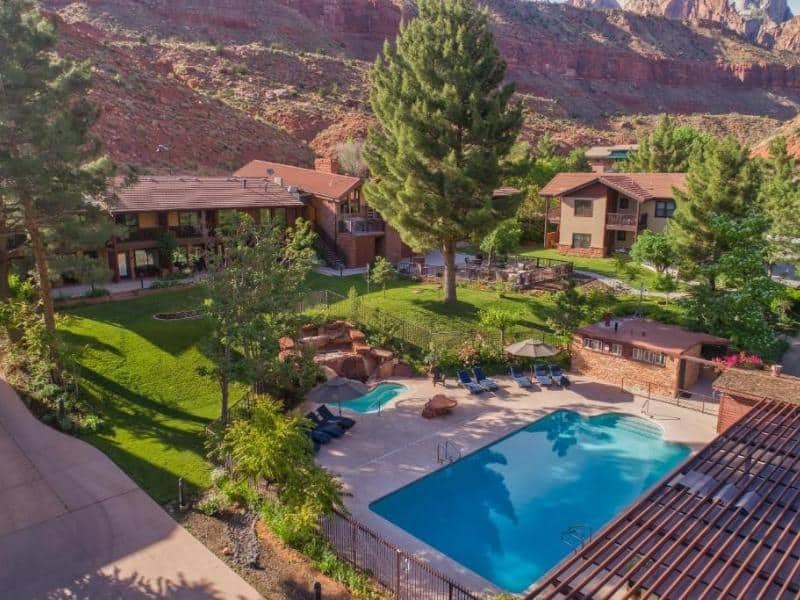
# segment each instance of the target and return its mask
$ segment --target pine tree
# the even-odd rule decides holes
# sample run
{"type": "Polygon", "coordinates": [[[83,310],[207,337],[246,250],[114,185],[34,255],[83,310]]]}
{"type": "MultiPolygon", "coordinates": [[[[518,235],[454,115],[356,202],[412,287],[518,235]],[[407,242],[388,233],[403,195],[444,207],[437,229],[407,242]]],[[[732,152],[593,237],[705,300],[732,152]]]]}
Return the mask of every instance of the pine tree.
{"type": "Polygon", "coordinates": [[[380,125],[370,132],[364,156],[375,179],[365,186],[365,195],[371,206],[377,209],[415,251],[441,249],[445,264],[444,302],[456,302],[455,269],[456,242],[466,239],[478,240],[500,220],[514,214],[518,198],[493,200],[493,192],[504,180],[504,160],[513,146],[521,126],[521,106],[511,103],[514,86],[503,83],[506,67],[496,47],[486,11],[477,9],[471,0],[419,0],[417,18],[400,28],[395,47],[387,43],[371,72],[371,104],[380,125]]]}
{"type": "Polygon", "coordinates": [[[798,182],[800,171],[796,160],[788,153],[786,141],[782,136],[770,141],[768,158],[763,163],[763,181],[759,195],[761,204],[770,222],[768,237],[770,246],[769,259],[771,264],[784,260],[795,260],[800,254],[800,186],[798,182]]]}
{"type": "Polygon", "coordinates": [[[749,157],[749,151],[730,136],[719,140],[711,140],[704,144],[695,146],[689,164],[685,191],[675,190],[677,208],[668,230],[675,253],[681,276],[686,279],[702,278],[712,291],[716,288],[719,272],[714,266],[719,264],[721,257],[730,249],[731,239],[719,234],[719,229],[714,227],[714,218],[723,215],[737,222],[759,214],[757,198],[760,185],[760,175],[758,167],[749,157]]]}
{"type": "Polygon", "coordinates": [[[89,210],[87,198],[100,196],[104,191],[110,163],[99,156],[99,143],[88,132],[98,114],[86,99],[89,80],[89,67],[87,63],[76,64],[54,57],[56,35],[53,23],[41,15],[33,3],[27,0],[8,0],[0,4],[0,189],[5,207],[16,205],[33,253],[46,330],[52,332],[55,328],[55,322],[46,239],[50,231],[56,232],[67,217],[89,210]]]}
{"type": "Polygon", "coordinates": [[[663,114],[653,132],[639,140],[639,147],[619,169],[628,172],[684,172],[688,169],[690,156],[695,145],[705,143],[709,137],[688,126],[678,126],[668,115],[663,114]]]}

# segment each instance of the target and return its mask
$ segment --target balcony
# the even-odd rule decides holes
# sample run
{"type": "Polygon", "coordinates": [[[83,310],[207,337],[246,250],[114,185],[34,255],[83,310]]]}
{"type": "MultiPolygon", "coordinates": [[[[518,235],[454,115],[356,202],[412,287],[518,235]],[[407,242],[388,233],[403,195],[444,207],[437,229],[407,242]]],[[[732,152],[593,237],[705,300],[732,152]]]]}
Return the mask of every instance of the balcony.
{"type": "Polygon", "coordinates": [[[175,237],[180,239],[183,238],[193,238],[202,237],[202,232],[200,226],[190,225],[181,225],[169,227],[169,231],[172,232],[175,237]]]}
{"type": "Polygon", "coordinates": [[[133,228],[129,230],[128,235],[123,241],[134,242],[153,241],[157,241],[161,233],[162,229],[158,227],[151,227],[149,228],[133,228]]]}
{"type": "Polygon", "coordinates": [[[559,223],[561,216],[561,210],[560,206],[555,208],[549,208],[547,211],[547,221],[551,223],[559,223]]]}
{"type": "Polygon", "coordinates": [[[351,218],[349,219],[343,219],[339,221],[339,231],[342,233],[347,233],[355,235],[362,235],[379,234],[385,232],[385,223],[382,219],[368,218],[351,218]]]}
{"type": "Polygon", "coordinates": [[[636,213],[608,213],[606,216],[606,229],[613,230],[638,231],[638,217],[636,213]]]}

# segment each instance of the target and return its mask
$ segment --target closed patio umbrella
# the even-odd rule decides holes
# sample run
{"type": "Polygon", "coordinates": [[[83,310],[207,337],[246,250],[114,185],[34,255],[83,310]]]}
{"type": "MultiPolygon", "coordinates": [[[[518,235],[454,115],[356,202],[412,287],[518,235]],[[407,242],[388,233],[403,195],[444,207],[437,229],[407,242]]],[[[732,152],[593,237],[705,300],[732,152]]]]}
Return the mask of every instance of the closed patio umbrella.
{"type": "Polygon", "coordinates": [[[530,358],[541,358],[554,356],[560,353],[556,348],[539,340],[528,339],[515,343],[511,344],[505,347],[505,352],[515,356],[530,358]]]}
{"type": "Polygon", "coordinates": [[[339,407],[339,411],[341,415],[341,408],[340,403],[349,401],[360,397],[368,393],[368,387],[363,383],[359,381],[339,376],[331,379],[315,387],[308,393],[307,398],[313,402],[318,403],[336,403],[339,407]]]}

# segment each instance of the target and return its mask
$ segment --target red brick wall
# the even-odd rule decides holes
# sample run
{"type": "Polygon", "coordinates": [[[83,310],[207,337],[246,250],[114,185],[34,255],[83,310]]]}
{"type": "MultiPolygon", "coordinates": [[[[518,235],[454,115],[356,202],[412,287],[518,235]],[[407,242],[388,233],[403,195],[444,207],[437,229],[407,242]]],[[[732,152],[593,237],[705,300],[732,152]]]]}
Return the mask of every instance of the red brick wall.
{"type": "Polygon", "coordinates": [[[385,232],[384,249],[384,255],[391,263],[396,263],[405,258],[414,255],[409,246],[403,243],[398,232],[392,227],[387,224],[385,232]]]}
{"type": "Polygon", "coordinates": [[[569,245],[559,243],[558,248],[559,253],[567,255],[590,257],[604,257],[604,249],[592,247],[586,248],[573,248],[569,245]]]}
{"type": "Polygon", "coordinates": [[[315,214],[314,220],[316,225],[326,233],[330,239],[335,239],[337,225],[336,204],[332,201],[313,196],[311,201],[315,214]]]}
{"type": "Polygon", "coordinates": [[[726,430],[747,413],[758,402],[726,393],[723,393],[720,399],[720,405],[717,426],[717,433],[721,433],[726,430]]]}
{"type": "Polygon", "coordinates": [[[362,267],[373,260],[375,256],[375,237],[370,235],[353,235],[340,233],[338,239],[338,244],[345,257],[346,267],[362,267]]]}
{"type": "Polygon", "coordinates": [[[650,388],[653,394],[673,397],[677,392],[678,371],[681,360],[666,356],[666,363],[663,367],[634,360],[630,358],[631,348],[623,346],[623,355],[619,356],[598,352],[584,348],[581,336],[575,336],[572,343],[571,370],[617,386],[622,385],[626,388],[635,387],[647,390],[647,384],[651,384],[650,388]]]}

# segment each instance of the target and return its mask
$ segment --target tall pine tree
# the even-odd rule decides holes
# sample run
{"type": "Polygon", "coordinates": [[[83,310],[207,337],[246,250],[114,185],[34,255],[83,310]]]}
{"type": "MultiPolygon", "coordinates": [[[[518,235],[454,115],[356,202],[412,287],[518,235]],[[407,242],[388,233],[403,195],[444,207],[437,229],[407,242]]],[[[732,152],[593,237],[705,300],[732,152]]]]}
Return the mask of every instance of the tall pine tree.
{"type": "Polygon", "coordinates": [[[620,168],[628,172],[684,172],[688,169],[690,157],[695,144],[702,144],[708,140],[708,136],[699,132],[690,126],[678,126],[668,115],[663,114],[653,132],[639,140],[639,147],[620,168]]]}
{"type": "MultiPolygon", "coordinates": [[[[760,175],[758,167],[749,157],[749,151],[730,136],[719,140],[714,139],[695,146],[688,166],[686,191],[675,190],[677,207],[668,231],[672,242],[681,276],[687,279],[701,278],[712,292],[718,284],[720,258],[730,250],[731,239],[721,234],[714,224],[714,217],[723,216],[736,223],[760,214],[757,200],[760,184],[760,175]]],[[[762,219],[760,223],[768,223],[762,219]]]]}
{"type": "Polygon", "coordinates": [[[79,214],[85,220],[98,213],[86,200],[103,194],[111,163],[99,155],[99,143],[88,132],[98,114],[86,98],[90,71],[87,63],[75,64],[55,57],[56,34],[53,23],[41,15],[35,5],[27,0],[6,0],[0,4],[0,189],[4,207],[15,207],[20,214],[34,259],[46,330],[53,332],[55,323],[47,248],[48,234],[57,232],[67,219],[79,214]]]}
{"type": "Polygon", "coordinates": [[[800,186],[797,182],[800,178],[800,169],[795,158],[788,153],[786,141],[782,136],[770,141],[768,158],[763,162],[763,181],[760,192],[760,201],[770,222],[770,228],[768,232],[769,248],[769,258],[771,265],[783,260],[796,260],[800,254],[800,186]]]}
{"type": "Polygon", "coordinates": [[[445,264],[444,302],[456,302],[455,269],[456,242],[466,239],[478,240],[501,220],[514,214],[518,198],[493,200],[493,192],[504,180],[504,161],[513,146],[521,126],[522,115],[520,105],[511,103],[514,86],[503,83],[506,67],[496,48],[486,12],[476,8],[471,0],[419,0],[417,18],[401,28],[394,48],[388,42],[372,70],[370,101],[380,125],[370,132],[364,156],[375,179],[364,187],[366,198],[400,233],[402,239],[417,251],[441,249],[445,264]]]}

